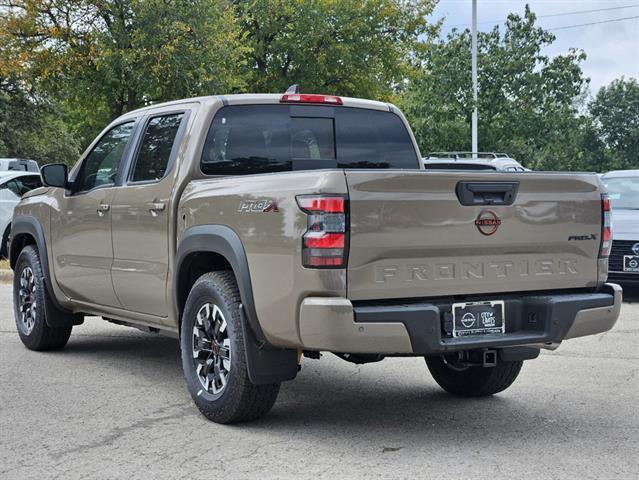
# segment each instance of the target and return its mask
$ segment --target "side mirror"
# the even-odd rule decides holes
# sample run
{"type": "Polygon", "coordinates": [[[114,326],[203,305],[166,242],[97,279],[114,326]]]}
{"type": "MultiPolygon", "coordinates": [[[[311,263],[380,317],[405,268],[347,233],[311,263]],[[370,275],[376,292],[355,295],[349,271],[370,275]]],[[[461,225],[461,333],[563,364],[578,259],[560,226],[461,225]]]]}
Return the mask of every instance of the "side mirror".
{"type": "Polygon", "coordinates": [[[40,171],[43,183],[46,186],[62,188],[68,188],[68,170],[66,164],[50,164],[42,167],[40,171]]]}

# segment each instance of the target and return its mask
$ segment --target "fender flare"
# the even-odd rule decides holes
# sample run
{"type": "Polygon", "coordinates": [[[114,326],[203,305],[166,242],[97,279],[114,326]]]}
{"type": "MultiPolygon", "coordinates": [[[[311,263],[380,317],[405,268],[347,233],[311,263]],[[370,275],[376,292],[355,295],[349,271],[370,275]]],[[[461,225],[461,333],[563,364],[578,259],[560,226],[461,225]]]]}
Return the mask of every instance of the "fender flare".
{"type": "Polygon", "coordinates": [[[44,281],[47,292],[47,296],[57,311],[57,312],[45,307],[47,324],[51,327],[60,327],[78,325],[83,323],[83,315],[74,313],[60,304],[55,296],[52,284],[51,274],[49,268],[48,254],[43,227],[35,217],[28,215],[19,215],[14,217],[11,226],[11,234],[9,248],[10,267],[14,270],[19,255],[22,250],[23,242],[15,242],[22,236],[28,235],[34,239],[37,248],[41,266],[44,274],[44,281]]]}
{"type": "MultiPolygon", "coordinates": [[[[22,250],[23,242],[15,242],[20,236],[25,235],[32,237],[35,241],[44,275],[44,279],[47,289],[53,293],[49,268],[48,255],[43,227],[35,217],[24,215],[15,216],[11,225],[11,238],[9,246],[10,267],[14,269],[19,255],[22,250]]],[[[57,308],[61,308],[54,295],[50,295],[51,299],[57,308]]]]}
{"type": "Polygon", "coordinates": [[[179,297],[180,286],[183,281],[182,272],[184,262],[189,255],[196,253],[213,253],[218,254],[225,258],[231,266],[237,282],[243,307],[246,313],[247,320],[257,339],[261,342],[266,342],[257,318],[252,291],[252,287],[247,258],[240,237],[229,227],[218,225],[200,225],[185,230],[180,239],[176,256],[176,260],[174,297],[175,305],[179,308],[183,302],[179,297]]]}
{"type": "Polygon", "coordinates": [[[251,279],[247,257],[241,239],[232,228],[222,225],[200,225],[189,228],[182,233],[177,247],[173,287],[174,304],[178,310],[178,318],[180,318],[183,301],[180,297],[181,287],[186,280],[183,270],[185,261],[189,255],[196,253],[214,253],[223,257],[230,265],[236,279],[241,299],[240,314],[245,337],[246,353],[249,377],[254,384],[262,384],[273,383],[293,379],[297,373],[296,350],[275,347],[269,344],[264,335],[259,323],[254,301],[251,279]]]}

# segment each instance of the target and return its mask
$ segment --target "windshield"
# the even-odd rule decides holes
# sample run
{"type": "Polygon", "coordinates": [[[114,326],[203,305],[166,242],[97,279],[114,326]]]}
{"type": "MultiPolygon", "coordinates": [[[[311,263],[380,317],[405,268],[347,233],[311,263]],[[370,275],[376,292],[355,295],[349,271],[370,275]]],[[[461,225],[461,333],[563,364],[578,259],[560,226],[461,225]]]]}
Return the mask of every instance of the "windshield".
{"type": "Polygon", "coordinates": [[[639,177],[635,176],[628,176],[630,177],[608,178],[610,179],[602,178],[603,182],[606,187],[611,200],[613,209],[624,209],[639,210],[639,177]]]}

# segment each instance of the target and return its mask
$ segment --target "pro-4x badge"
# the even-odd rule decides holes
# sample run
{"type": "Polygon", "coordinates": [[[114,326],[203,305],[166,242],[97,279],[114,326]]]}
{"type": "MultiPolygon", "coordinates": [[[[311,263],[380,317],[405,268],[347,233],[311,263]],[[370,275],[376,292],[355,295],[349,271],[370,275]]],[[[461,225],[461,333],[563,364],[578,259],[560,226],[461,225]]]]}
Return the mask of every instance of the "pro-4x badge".
{"type": "Polygon", "coordinates": [[[243,213],[278,213],[279,211],[277,204],[274,200],[270,200],[262,199],[264,200],[250,201],[243,201],[239,204],[238,212],[243,213]]]}

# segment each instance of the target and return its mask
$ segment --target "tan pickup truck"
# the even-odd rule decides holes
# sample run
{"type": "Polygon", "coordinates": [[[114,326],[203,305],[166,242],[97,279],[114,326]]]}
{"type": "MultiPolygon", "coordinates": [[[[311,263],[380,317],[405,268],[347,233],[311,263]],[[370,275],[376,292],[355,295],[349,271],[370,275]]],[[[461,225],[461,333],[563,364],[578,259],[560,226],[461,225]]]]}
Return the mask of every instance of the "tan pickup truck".
{"type": "Polygon", "coordinates": [[[16,209],[11,233],[10,262],[15,272],[14,295],[16,323],[22,343],[33,350],[60,349],[85,315],[96,315],[112,322],[179,336],[186,384],[198,408],[211,420],[223,423],[254,419],[266,414],[275,402],[281,382],[295,378],[302,355],[316,359],[323,350],[355,363],[375,362],[389,356],[425,357],[430,373],[447,392],[464,396],[485,396],[505,390],[516,378],[524,360],[536,358],[541,348],[556,348],[563,340],[607,331],[617,322],[622,289],[606,282],[610,245],[609,204],[597,175],[567,173],[453,172],[425,171],[410,127],[396,107],[385,103],[332,96],[289,93],[282,95],[236,95],[195,98],[148,107],[119,117],[98,136],[69,174],[63,164],[42,167],[44,187],[28,193],[16,209]]]}

